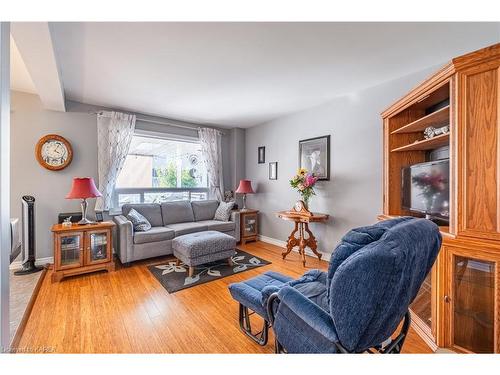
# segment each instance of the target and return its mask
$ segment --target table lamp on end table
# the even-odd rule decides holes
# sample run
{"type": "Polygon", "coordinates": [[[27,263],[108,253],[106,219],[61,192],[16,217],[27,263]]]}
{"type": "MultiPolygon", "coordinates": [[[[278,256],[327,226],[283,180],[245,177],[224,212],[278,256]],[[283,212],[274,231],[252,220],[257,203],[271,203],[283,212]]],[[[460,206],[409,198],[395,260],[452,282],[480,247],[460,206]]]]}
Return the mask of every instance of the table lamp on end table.
{"type": "Polygon", "coordinates": [[[235,192],[235,193],[239,194],[243,194],[243,206],[242,211],[247,210],[246,203],[246,195],[249,194],[253,194],[255,193],[252,187],[251,182],[250,180],[240,180],[239,186],[235,192]]]}
{"type": "Polygon", "coordinates": [[[66,197],[66,199],[81,199],[82,219],[77,224],[81,225],[89,224],[94,223],[86,218],[87,208],[87,198],[95,198],[103,196],[98,190],[95,185],[93,178],[74,178],[73,181],[71,190],[66,197]]]}

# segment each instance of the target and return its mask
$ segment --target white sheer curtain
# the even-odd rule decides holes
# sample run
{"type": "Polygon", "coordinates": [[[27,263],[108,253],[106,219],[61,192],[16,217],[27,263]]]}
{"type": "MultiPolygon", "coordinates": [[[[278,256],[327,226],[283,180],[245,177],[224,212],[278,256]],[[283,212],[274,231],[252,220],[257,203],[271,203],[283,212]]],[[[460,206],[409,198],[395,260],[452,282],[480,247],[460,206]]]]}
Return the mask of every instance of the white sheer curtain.
{"type": "Polygon", "coordinates": [[[96,210],[109,210],[112,202],[112,198],[116,183],[117,178],[124,164],[131,143],[135,128],[136,116],[123,113],[105,111],[97,115],[98,153],[98,167],[99,189],[103,196],[97,199],[96,204],[96,210]]]}
{"type": "Polygon", "coordinates": [[[198,131],[202,154],[207,168],[209,184],[212,199],[213,197],[220,201],[223,201],[223,190],[224,192],[223,179],[222,154],[221,149],[221,132],[212,128],[199,128],[198,131]]]}

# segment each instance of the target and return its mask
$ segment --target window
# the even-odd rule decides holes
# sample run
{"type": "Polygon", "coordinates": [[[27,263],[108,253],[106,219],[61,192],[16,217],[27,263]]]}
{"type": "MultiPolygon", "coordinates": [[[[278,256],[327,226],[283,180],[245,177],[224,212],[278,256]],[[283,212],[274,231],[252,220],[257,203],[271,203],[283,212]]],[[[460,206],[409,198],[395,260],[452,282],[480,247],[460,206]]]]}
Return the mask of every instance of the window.
{"type": "Polygon", "coordinates": [[[113,199],[114,207],[118,208],[127,203],[157,203],[175,200],[203,200],[208,198],[208,180],[207,171],[201,155],[201,146],[197,140],[174,139],[163,137],[155,137],[142,134],[135,134],[132,140],[129,152],[117,181],[113,199]]]}

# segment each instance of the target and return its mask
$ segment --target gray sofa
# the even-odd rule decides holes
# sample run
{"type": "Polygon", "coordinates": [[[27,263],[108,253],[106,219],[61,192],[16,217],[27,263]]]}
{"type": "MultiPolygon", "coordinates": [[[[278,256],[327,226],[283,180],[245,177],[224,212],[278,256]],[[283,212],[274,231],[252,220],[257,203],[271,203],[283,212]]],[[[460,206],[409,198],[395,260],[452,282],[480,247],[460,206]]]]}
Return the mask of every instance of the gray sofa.
{"type": "Polygon", "coordinates": [[[233,211],[229,222],[214,220],[215,212],[220,202],[213,200],[204,201],[175,201],[158,204],[126,204],[122,206],[122,215],[115,216],[114,220],[117,225],[117,254],[123,264],[134,261],[154,257],[172,254],[172,240],[176,237],[186,234],[209,230],[213,230],[229,234],[239,241],[240,233],[240,227],[239,212],[233,211]],[[151,230],[144,232],[134,232],[132,224],[125,215],[133,208],[148,219],[152,226],[151,230]]]}

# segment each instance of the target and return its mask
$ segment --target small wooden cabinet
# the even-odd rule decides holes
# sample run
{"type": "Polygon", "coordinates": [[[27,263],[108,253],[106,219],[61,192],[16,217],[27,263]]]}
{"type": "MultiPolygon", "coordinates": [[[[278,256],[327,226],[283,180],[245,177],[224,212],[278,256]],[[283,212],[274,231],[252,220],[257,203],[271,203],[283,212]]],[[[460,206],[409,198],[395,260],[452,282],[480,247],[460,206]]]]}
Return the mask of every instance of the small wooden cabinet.
{"type": "Polygon", "coordinates": [[[102,270],[114,271],[114,262],[112,256],[112,234],[113,222],[103,222],[81,226],[74,223],[71,227],[65,227],[60,224],[56,224],[52,228],[54,239],[54,270],[52,276],[52,282],[60,281],[64,277],[102,270]]]}
{"type": "Polygon", "coordinates": [[[258,210],[247,209],[240,211],[240,240],[243,245],[249,241],[256,241],[258,236],[258,210]]]}

